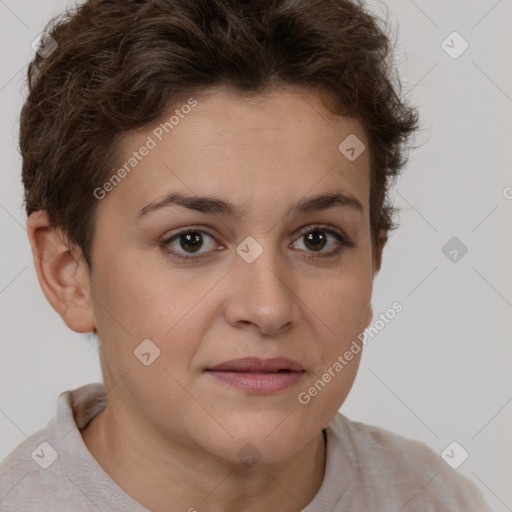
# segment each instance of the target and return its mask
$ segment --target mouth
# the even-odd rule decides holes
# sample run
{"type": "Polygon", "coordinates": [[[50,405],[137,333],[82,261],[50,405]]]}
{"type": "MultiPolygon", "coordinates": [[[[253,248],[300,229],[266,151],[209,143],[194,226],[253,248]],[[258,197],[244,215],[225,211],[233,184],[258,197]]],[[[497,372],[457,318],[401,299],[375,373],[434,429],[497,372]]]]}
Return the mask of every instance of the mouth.
{"type": "Polygon", "coordinates": [[[249,393],[256,394],[271,394],[291,386],[297,383],[305,372],[301,365],[295,361],[285,358],[262,359],[253,357],[238,359],[225,362],[215,366],[206,368],[205,372],[220,381],[224,383],[249,393]]]}
{"type": "Polygon", "coordinates": [[[287,372],[299,372],[304,371],[303,367],[297,362],[288,358],[282,357],[267,359],[263,359],[256,357],[247,357],[228,361],[209,367],[206,370],[227,371],[250,372],[268,373],[287,372]]]}

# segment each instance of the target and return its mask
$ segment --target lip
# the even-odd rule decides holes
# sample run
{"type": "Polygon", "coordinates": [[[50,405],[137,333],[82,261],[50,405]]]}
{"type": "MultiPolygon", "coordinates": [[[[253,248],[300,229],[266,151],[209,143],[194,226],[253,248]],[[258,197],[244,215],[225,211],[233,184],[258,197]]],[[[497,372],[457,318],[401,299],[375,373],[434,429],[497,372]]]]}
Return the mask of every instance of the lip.
{"type": "Polygon", "coordinates": [[[280,357],[268,359],[263,359],[256,357],[247,357],[245,358],[235,359],[207,368],[207,370],[232,371],[237,372],[276,372],[280,370],[288,370],[296,372],[300,372],[304,370],[301,365],[297,362],[288,358],[280,357]]]}
{"type": "Polygon", "coordinates": [[[262,359],[255,357],[250,357],[239,359],[231,360],[212,367],[206,368],[205,371],[217,379],[244,391],[256,394],[270,394],[281,390],[291,386],[298,382],[305,372],[301,365],[295,361],[285,358],[262,359]]]}

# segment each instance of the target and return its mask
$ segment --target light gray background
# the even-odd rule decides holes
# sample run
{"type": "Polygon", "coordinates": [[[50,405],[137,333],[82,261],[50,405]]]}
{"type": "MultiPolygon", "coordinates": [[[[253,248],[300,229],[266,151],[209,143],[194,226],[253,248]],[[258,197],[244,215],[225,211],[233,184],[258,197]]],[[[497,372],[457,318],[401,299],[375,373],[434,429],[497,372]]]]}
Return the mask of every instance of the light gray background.
{"type": "MultiPolygon", "coordinates": [[[[398,40],[397,57],[403,84],[413,104],[420,108],[422,128],[415,141],[422,148],[411,151],[409,163],[393,194],[395,204],[403,208],[400,228],[390,238],[374,289],[374,320],[397,300],[405,307],[374,339],[369,338],[356,382],[341,411],[351,419],[383,427],[407,437],[421,440],[440,454],[453,440],[461,444],[471,455],[457,470],[476,482],[495,512],[512,510],[512,389],[511,375],[512,280],[512,199],[511,153],[512,141],[512,0],[452,1],[394,0],[387,3],[398,40]],[[455,60],[440,45],[455,30],[470,44],[468,50],[455,60]],[[448,259],[441,250],[451,237],[458,237],[469,250],[456,264],[448,259]]],[[[46,301],[37,281],[25,228],[26,219],[22,208],[21,161],[17,151],[18,117],[22,102],[25,67],[33,52],[30,45],[48,19],[67,4],[62,0],[0,0],[1,40],[0,92],[1,118],[0,228],[2,246],[0,272],[0,461],[25,438],[44,427],[54,414],[58,395],[63,391],[102,379],[95,345],[84,336],[71,332],[46,301]]],[[[376,0],[371,10],[383,12],[376,0]]]]}

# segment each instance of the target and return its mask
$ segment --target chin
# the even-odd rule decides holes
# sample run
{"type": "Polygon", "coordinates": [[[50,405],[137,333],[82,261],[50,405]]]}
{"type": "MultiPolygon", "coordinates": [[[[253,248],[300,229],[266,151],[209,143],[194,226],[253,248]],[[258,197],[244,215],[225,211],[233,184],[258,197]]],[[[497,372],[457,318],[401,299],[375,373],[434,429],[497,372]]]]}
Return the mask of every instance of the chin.
{"type": "Polygon", "coordinates": [[[295,433],[289,429],[281,428],[275,429],[274,435],[268,435],[272,430],[267,423],[266,428],[248,428],[242,434],[234,435],[232,431],[233,437],[224,438],[222,445],[216,445],[215,454],[232,462],[239,463],[248,468],[254,467],[260,465],[279,463],[288,459],[296,453],[309,439],[305,436],[304,432],[299,432],[295,433]]]}

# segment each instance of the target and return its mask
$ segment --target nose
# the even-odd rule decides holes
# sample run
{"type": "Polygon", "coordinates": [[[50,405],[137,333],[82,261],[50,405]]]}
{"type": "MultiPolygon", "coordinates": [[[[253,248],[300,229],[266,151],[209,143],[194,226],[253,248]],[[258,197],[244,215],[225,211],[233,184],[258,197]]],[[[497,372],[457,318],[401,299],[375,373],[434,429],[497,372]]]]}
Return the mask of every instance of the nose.
{"type": "Polygon", "coordinates": [[[235,327],[249,327],[266,335],[274,335],[282,333],[296,323],[300,315],[299,305],[300,301],[296,293],[297,283],[292,274],[292,268],[288,267],[276,251],[270,248],[270,243],[264,244],[259,237],[258,242],[263,248],[261,254],[250,263],[242,257],[237,255],[233,263],[234,267],[230,273],[230,280],[225,315],[228,322],[235,327]]]}

